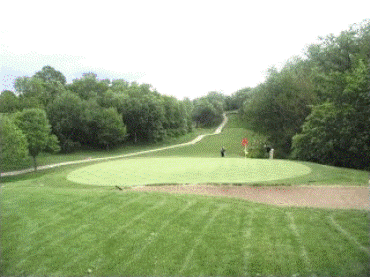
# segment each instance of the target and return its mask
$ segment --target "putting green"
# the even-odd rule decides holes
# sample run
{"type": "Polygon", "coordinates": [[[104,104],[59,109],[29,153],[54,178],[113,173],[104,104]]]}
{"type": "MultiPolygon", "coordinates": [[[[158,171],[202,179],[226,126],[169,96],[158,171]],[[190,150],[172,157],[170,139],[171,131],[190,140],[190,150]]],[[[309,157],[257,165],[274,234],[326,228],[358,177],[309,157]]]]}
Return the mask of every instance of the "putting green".
{"type": "Polygon", "coordinates": [[[284,160],[251,159],[235,158],[137,158],[133,159],[118,160],[96,164],[78,169],[70,173],[67,178],[71,181],[79,183],[87,184],[111,186],[130,186],[150,184],[181,183],[236,183],[265,181],[283,179],[307,174],[312,170],[308,167],[296,162],[284,160]]]}

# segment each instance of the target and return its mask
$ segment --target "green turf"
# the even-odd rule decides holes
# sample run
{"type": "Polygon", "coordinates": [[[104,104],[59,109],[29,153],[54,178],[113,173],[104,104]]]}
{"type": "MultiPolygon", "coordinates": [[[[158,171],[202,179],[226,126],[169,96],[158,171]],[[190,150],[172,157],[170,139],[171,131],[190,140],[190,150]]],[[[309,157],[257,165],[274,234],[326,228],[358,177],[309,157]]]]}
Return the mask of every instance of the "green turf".
{"type": "Polygon", "coordinates": [[[122,186],[128,186],[152,184],[173,183],[204,183],[208,182],[215,183],[248,183],[275,180],[294,177],[310,173],[311,169],[297,162],[287,161],[235,158],[143,158],[119,160],[96,164],[78,169],[68,175],[68,179],[72,181],[85,184],[89,184],[113,186],[117,185],[122,186]]]}
{"type": "MultiPolygon", "coordinates": [[[[190,276],[368,276],[370,268],[369,212],[359,210],[342,210],[282,207],[254,203],[240,199],[186,195],[172,195],[161,193],[137,192],[127,189],[120,191],[110,186],[80,184],[67,179],[68,175],[88,169],[85,164],[66,166],[19,176],[2,178],[0,198],[1,223],[0,228],[1,238],[0,276],[190,276]]],[[[254,134],[238,127],[232,117],[223,134],[206,137],[204,141],[192,146],[163,151],[140,156],[142,161],[154,161],[143,157],[159,158],[157,162],[180,157],[177,165],[185,163],[179,161],[200,161],[204,158],[210,162],[197,165],[188,162],[181,168],[206,167],[214,161],[233,164],[232,160],[249,163],[242,156],[241,140],[245,135],[251,140],[254,134]],[[219,157],[219,149],[223,144],[227,149],[227,156],[224,160],[219,157]]],[[[361,185],[366,186],[368,181],[368,172],[325,166],[311,163],[291,162],[295,166],[312,169],[308,174],[277,180],[261,182],[266,183],[361,185]]],[[[112,162],[120,166],[124,163],[138,162],[138,157],[112,162]]],[[[260,163],[282,164],[289,161],[272,160],[265,160],[260,163]]],[[[168,163],[158,168],[162,171],[169,167],[177,167],[175,163],[168,163]]],[[[221,165],[213,167],[215,171],[227,168],[221,165]]],[[[101,152],[96,155],[102,157],[112,154],[101,152]]],[[[103,169],[110,163],[100,163],[103,169]]],[[[91,166],[97,166],[99,162],[92,162],[91,166]]],[[[69,160],[66,154],[63,161],[69,160]]]]}
{"type": "Polygon", "coordinates": [[[190,276],[243,276],[359,276],[365,276],[369,271],[369,229],[368,212],[353,210],[331,210],[308,208],[285,208],[253,203],[244,200],[188,195],[169,195],[162,193],[119,192],[107,187],[77,187],[60,177],[55,179],[45,176],[41,178],[6,185],[2,188],[1,205],[3,221],[1,226],[2,246],[1,276],[87,276],[91,270],[91,276],[190,276]]]}

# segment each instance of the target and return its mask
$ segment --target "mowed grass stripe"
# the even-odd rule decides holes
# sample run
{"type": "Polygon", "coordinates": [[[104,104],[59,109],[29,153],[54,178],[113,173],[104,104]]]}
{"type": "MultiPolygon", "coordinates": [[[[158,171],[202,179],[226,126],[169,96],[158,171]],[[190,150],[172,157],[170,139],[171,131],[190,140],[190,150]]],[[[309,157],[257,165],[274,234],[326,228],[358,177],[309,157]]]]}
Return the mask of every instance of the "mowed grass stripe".
{"type": "MultiPolygon", "coordinates": [[[[89,256],[93,255],[102,248],[104,244],[110,244],[114,241],[116,241],[117,236],[119,236],[124,230],[133,225],[137,221],[142,218],[147,214],[158,209],[166,204],[167,200],[165,197],[161,197],[161,201],[158,202],[150,207],[147,207],[143,205],[144,209],[138,213],[133,217],[128,219],[123,225],[115,226],[116,228],[114,230],[112,229],[103,236],[99,242],[98,241],[96,246],[95,244],[93,249],[86,249],[90,253],[86,256],[84,255],[80,256],[80,261],[84,259],[89,261],[89,256]]],[[[77,261],[73,259],[63,267],[70,270],[71,265],[75,266],[77,261]]]]}
{"type": "Polygon", "coordinates": [[[249,274],[249,267],[250,259],[252,255],[252,242],[251,233],[252,235],[253,221],[255,216],[255,212],[256,211],[252,210],[251,211],[248,215],[248,220],[244,230],[243,235],[245,241],[244,246],[244,275],[248,276],[249,274]]]}
{"type": "Polygon", "coordinates": [[[191,201],[196,200],[196,204],[184,213],[181,217],[174,221],[164,229],[162,234],[156,238],[156,239],[147,251],[143,254],[141,258],[136,261],[137,265],[132,264],[132,268],[127,268],[126,272],[118,272],[122,275],[172,275],[170,276],[177,275],[183,263],[186,256],[203,227],[210,213],[217,208],[219,204],[201,197],[185,196],[180,197],[191,201]],[[138,270],[138,264],[145,264],[147,268],[141,268],[138,270]]]}
{"type": "Polygon", "coordinates": [[[343,234],[344,238],[345,237],[354,244],[360,249],[366,253],[370,256],[370,249],[365,247],[358,242],[354,237],[340,226],[334,219],[333,215],[332,214],[329,218],[334,227],[343,234]]]}
{"type": "MultiPolygon", "coordinates": [[[[185,246],[182,242],[190,244],[193,239],[193,230],[199,230],[203,223],[209,212],[209,202],[194,200],[192,198],[176,197],[168,197],[168,202],[161,210],[156,213],[151,213],[150,217],[147,217],[145,222],[138,222],[134,228],[129,229],[119,237],[119,233],[114,239],[114,244],[109,246],[108,258],[112,261],[109,268],[100,263],[95,263],[96,274],[101,275],[103,274],[124,276],[129,275],[152,275],[157,273],[161,275],[166,274],[163,270],[158,272],[158,268],[163,261],[166,265],[164,269],[170,275],[174,275],[178,270],[173,262],[177,260],[176,259],[171,251],[180,251],[183,255],[184,251],[181,248],[185,246]],[[194,205],[184,211],[181,217],[177,217],[162,230],[161,234],[151,235],[157,232],[164,220],[178,212],[187,205],[186,203],[195,201],[194,205]],[[182,229],[183,232],[174,232],[173,227],[184,227],[187,229],[182,229]],[[147,246],[148,239],[153,241],[147,246]],[[128,262],[132,260],[133,258],[135,262],[128,262]],[[144,250],[146,246],[146,251],[141,251],[144,250]]],[[[153,196],[162,195],[161,193],[153,193],[153,196]]]]}
{"type": "Polygon", "coordinates": [[[226,206],[221,205],[220,206],[210,219],[208,219],[201,231],[201,232],[198,237],[197,237],[193,246],[185,258],[185,260],[178,274],[182,274],[187,267],[193,255],[194,251],[201,242],[202,240],[202,238],[209,227],[221,211],[226,206]]]}
{"type": "Polygon", "coordinates": [[[289,226],[296,238],[299,243],[301,251],[301,254],[305,262],[307,271],[310,273],[312,272],[312,269],[310,260],[303,241],[297,226],[296,225],[294,219],[294,217],[291,212],[286,212],[286,214],[290,221],[290,225],[289,226]]]}
{"type": "MultiPolygon", "coordinates": [[[[96,193],[92,199],[97,204],[82,210],[82,206],[90,204],[89,197],[94,195],[83,190],[60,190],[59,201],[50,201],[39,191],[29,194],[31,206],[24,210],[16,207],[27,202],[27,197],[21,203],[17,202],[17,196],[23,190],[7,191],[5,199],[14,203],[12,207],[17,209],[18,217],[27,212],[27,219],[8,221],[5,233],[2,225],[3,243],[4,275],[49,275],[80,276],[88,274],[87,269],[92,269],[91,275],[100,276],[144,275],[177,275],[188,257],[189,263],[182,273],[188,275],[216,275],[227,276],[248,274],[254,276],[258,274],[278,276],[308,275],[299,242],[290,227],[291,223],[286,213],[290,212],[310,260],[313,271],[317,276],[365,276],[369,269],[369,255],[357,247],[332,225],[329,218],[332,215],[336,222],[364,247],[368,246],[368,230],[364,211],[342,211],[300,208],[279,208],[267,205],[251,203],[243,200],[212,197],[181,195],[168,195],[160,193],[142,193],[129,191],[121,192],[109,191],[96,193]],[[55,212],[50,206],[63,202],[66,208],[60,212],[66,220],[58,221],[52,228],[40,229],[55,212]],[[161,206],[152,210],[119,232],[115,232],[136,216],[162,202],[165,198],[166,202],[161,206]],[[50,232],[49,240],[42,243],[30,238],[29,233],[40,238],[50,232]],[[197,202],[166,225],[171,216],[176,215],[192,201],[197,202]],[[222,209],[204,231],[207,222],[223,204],[222,209]],[[247,261],[243,255],[245,248],[251,253],[247,261]],[[69,239],[59,240],[71,229],[69,239]],[[243,236],[250,229],[250,240],[243,236]],[[27,257],[33,251],[38,253],[31,258],[27,257]],[[134,202],[122,209],[130,200],[134,202]],[[161,234],[150,236],[160,230],[161,234]],[[36,211],[40,211],[39,215],[32,215],[36,211]],[[254,219],[249,223],[251,213],[254,219]]],[[[5,208],[6,219],[13,214],[5,208]]]]}
{"type": "MultiPolygon", "coordinates": [[[[191,271],[196,272],[200,275],[219,275],[224,276],[239,275],[237,276],[243,275],[243,242],[242,232],[244,228],[244,222],[245,216],[249,214],[250,210],[254,210],[255,208],[247,209],[243,202],[229,202],[224,199],[219,199],[219,201],[215,202],[218,205],[223,205],[224,207],[220,213],[214,220],[212,224],[208,227],[207,232],[203,235],[202,240],[194,250],[191,260],[191,271]]],[[[173,273],[178,275],[178,271],[173,273]]],[[[196,234],[194,234],[194,238],[196,238],[196,234]]]]}
{"type": "MultiPolygon", "coordinates": [[[[107,197],[111,199],[111,195],[108,194],[102,197],[91,199],[91,197],[86,197],[81,199],[80,204],[86,199],[90,199],[90,204],[86,206],[83,205],[76,210],[74,209],[77,204],[73,200],[58,212],[64,216],[59,216],[56,220],[46,225],[40,224],[40,227],[36,230],[32,231],[29,238],[24,242],[31,241],[36,242],[35,248],[29,248],[26,252],[25,258],[23,258],[17,266],[18,267],[24,264],[31,266],[34,257],[45,257],[44,264],[52,264],[54,263],[50,257],[54,250],[60,247],[64,242],[73,240],[77,244],[81,245],[85,242],[81,239],[85,236],[88,241],[91,238],[90,227],[92,223],[88,218],[80,221],[76,214],[82,215],[93,214],[106,207],[100,205],[107,200],[109,204],[107,197]]],[[[133,195],[130,197],[136,197],[119,207],[122,208],[128,206],[149,196],[144,194],[140,195],[133,195]]],[[[43,266],[41,265],[36,274],[42,274],[43,266]]],[[[38,216],[43,222],[47,222],[42,216],[38,216]]],[[[113,209],[114,212],[119,212],[121,209],[113,209]]],[[[74,258],[72,262],[78,262],[74,258]]],[[[107,214],[108,218],[111,214],[107,214]]],[[[100,220],[104,220],[103,216],[100,220]]],[[[96,224],[99,222],[93,222],[96,224]]]]}
{"type": "Polygon", "coordinates": [[[367,212],[363,211],[347,210],[333,210],[319,209],[301,208],[299,209],[291,209],[290,211],[294,217],[295,223],[298,226],[302,240],[304,243],[306,251],[309,256],[313,274],[321,276],[366,276],[370,271],[369,256],[364,252],[359,249],[356,251],[353,246],[353,242],[347,240],[343,240],[343,234],[336,229],[330,221],[330,215],[337,217],[336,214],[341,215],[341,221],[353,227],[353,233],[367,242],[363,246],[369,245],[369,221],[362,221],[362,223],[355,228],[358,218],[364,218],[367,212]]]}
{"type": "MultiPolygon", "coordinates": [[[[74,237],[73,236],[77,237],[88,229],[92,223],[90,219],[86,220],[87,219],[80,216],[94,213],[98,213],[99,220],[105,220],[105,218],[114,216],[114,214],[121,212],[126,207],[141,200],[148,196],[144,194],[143,195],[139,195],[124,204],[117,209],[113,209],[106,213],[102,213],[101,210],[109,209],[109,204],[106,206],[101,206],[102,202],[106,202],[103,200],[108,200],[107,197],[110,198],[110,195],[103,196],[102,198],[94,199],[89,198],[90,202],[88,205],[80,207],[79,209],[72,209],[72,213],[68,213],[68,217],[63,217],[47,225],[52,230],[58,225],[67,225],[67,231],[65,227],[57,233],[60,234],[59,239],[53,241],[48,245],[51,247],[59,244],[65,240],[68,240],[74,237]],[[76,222],[72,225],[68,223],[72,218],[76,222]],[[71,228],[78,225],[78,229],[71,228]],[[61,221],[65,221],[65,224],[61,224],[61,221]]],[[[47,234],[49,230],[45,229],[46,226],[42,226],[43,232],[47,234]]],[[[44,242],[41,240],[42,244],[44,242]]],[[[94,223],[98,224],[97,222],[94,223]]]]}
{"type": "Polygon", "coordinates": [[[269,275],[288,276],[294,273],[300,272],[302,274],[306,274],[305,265],[300,256],[300,249],[297,241],[289,228],[290,223],[285,214],[284,209],[274,207],[270,207],[266,205],[261,205],[255,212],[250,230],[246,230],[249,234],[251,243],[245,247],[248,249],[248,260],[245,260],[245,273],[254,276],[258,275],[265,276],[269,275]]]}
{"type": "MultiPolygon", "coordinates": [[[[127,267],[139,258],[141,257],[141,256],[148,247],[156,240],[158,236],[161,236],[163,231],[169,224],[180,216],[182,216],[185,212],[189,210],[190,207],[194,206],[197,203],[194,201],[195,202],[190,202],[182,209],[178,212],[176,216],[171,215],[173,216],[170,219],[165,221],[156,231],[151,239],[147,240],[147,243],[141,247],[140,251],[135,253],[133,258],[124,264],[122,268],[120,269],[124,271],[127,267]]],[[[152,232],[151,235],[153,234],[152,232]]]]}

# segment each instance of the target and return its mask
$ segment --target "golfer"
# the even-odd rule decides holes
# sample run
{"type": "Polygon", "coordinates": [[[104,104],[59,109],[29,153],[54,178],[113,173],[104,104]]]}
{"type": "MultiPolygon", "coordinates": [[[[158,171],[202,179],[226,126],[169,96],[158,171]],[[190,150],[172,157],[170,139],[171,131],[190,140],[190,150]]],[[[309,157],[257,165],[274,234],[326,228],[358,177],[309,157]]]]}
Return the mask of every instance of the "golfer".
{"type": "Polygon", "coordinates": [[[225,155],[226,150],[223,146],[221,149],[221,157],[224,157],[225,155]]]}
{"type": "Polygon", "coordinates": [[[274,150],[272,147],[269,152],[269,159],[273,159],[274,154],[274,150]]]}
{"type": "Polygon", "coordinates": [[[272,148],[273,147],[267,146],[265,143],[265,147],[267,154],[268,158],[270,153],[270,152],[272,148]]]}

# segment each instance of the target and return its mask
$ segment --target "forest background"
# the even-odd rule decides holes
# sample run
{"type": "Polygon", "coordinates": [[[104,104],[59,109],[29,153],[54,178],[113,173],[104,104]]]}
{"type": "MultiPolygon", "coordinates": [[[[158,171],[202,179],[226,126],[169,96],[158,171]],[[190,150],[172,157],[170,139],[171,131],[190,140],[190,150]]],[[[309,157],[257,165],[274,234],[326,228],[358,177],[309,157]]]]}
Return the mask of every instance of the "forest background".
{"type": "Polygon", "coordinates": [[[330,165],[370,170],[370,19],[361,23],[355,24],[337,36],[331,35],[321,38],[319,43],[307,46],[304,57],[293,57],[279,70],[273,67],[268,69],[266,80],[254,88],[247,87],[228,95],[215,91],[210,92],[205,96],[191,100],[187,98],[180,100],[174,97],[162,95],[149,84],[140,84],[123,80],[98,79],[95,73],[89,72],[67,84],[64,74],[50,66],[45,66],[32,76],[19,77],[15,80],[14,91],[4,90],[0,95],[0,144],[1,172],[30,165],[32,159],[36,168],[36,158],[41,151],[69,153],[86,149],[110,149],[136,143],[147,144],[185,135],[198,127],[211,127],[219,124],[225,111],[238,110],[240,118],[246,128],[263,135],[263,139],[251,145],[255,150],[252,157],[264,157],[265,146],[274,147],[276,157],[304,160],[330,165]]]}

